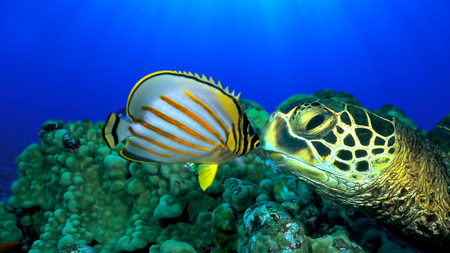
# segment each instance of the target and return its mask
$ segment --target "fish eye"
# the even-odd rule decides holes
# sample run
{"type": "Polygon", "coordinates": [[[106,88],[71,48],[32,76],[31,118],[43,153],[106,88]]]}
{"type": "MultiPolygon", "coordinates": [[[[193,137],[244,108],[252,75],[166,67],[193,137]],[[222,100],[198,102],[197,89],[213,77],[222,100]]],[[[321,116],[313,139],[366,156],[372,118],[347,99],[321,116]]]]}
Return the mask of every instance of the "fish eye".
{"type": "Polygon", "coordinates": [[[325,114],[318,114],[311,118],[307,124],[306,125],[305,130],[308,131],[314,129],[322,124],[325,120],[327,115],[325,114]]]}

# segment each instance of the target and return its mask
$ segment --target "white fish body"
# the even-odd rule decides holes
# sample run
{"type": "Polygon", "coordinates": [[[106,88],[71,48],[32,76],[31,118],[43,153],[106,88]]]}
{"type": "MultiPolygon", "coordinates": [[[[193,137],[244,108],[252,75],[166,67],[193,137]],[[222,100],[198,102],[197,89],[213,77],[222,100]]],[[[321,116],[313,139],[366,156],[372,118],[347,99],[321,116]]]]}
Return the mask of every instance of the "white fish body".
{"type": "MultiPolygon", "coordinates": [[[[119,154],[129,160],[140,162],[161,163],[178,163],[189,162],[209,164],[214,165],[211,182],[214,177],[217,164],[228,162],[248,152],[259,144],[259,138],[254,132],[238,101],[238,97],[234,96],[234,91],[230,94],[227,89],[222,89],[220,83],[216,85],[212,79],[208,80],[192,74],[170,71],[160,71],[149,75],[140,80],[132,90],[129,96],[127,106],[127,115],[132,120],[131,124],[111,113],[103,128],[102,135],[110,149],[127,137],[132,136],[119,154]]],[[[210,167],[201,166],[199,174],[210,174],[210,167]]]]}

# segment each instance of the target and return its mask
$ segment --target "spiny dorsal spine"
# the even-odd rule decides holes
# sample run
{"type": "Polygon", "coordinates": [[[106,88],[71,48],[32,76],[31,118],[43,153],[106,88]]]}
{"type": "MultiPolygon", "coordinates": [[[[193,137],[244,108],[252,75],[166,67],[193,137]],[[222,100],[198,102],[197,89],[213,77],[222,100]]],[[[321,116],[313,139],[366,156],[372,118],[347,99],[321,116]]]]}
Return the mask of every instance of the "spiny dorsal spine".
{"type": "Polygon", "coordinates": [[[228,94],[236,98],[238,100],[241,93],[235,95],[235,90],[234,90],[231,92],[229,92],[228,87],[228,85],[224,90],[219,80],[217,83],[218,84],[216,84],[211,76],[210,75],[209,81],[203,73],[201,78],[197,73],[193,74],[190,72],[186,73],[185,71],[173,71],[174,73],[181,74],[188,76],[193,76],[200,80],[206,81],[212,84],[217,86],[223,90],[228,94]]]}

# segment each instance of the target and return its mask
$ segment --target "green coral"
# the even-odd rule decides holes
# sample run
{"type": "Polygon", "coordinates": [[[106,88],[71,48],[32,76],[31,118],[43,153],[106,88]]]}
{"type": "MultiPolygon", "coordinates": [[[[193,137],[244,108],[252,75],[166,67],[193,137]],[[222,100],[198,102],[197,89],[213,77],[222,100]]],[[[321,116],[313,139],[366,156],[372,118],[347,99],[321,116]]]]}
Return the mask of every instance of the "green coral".
{"type": "Polygon", "coordinates": [[[292,217],[290,213],[281,205],[275,202],[271,202],[267,201],[256,204],[247,210],[244,215],[245,237],[244,241],[239,246],[240,252],[248,253],[252,252],[267,253],[272,252],[295,253],[328,253],[337,252],[360,253],[365,252],[356,244],[351,242],[346,231],[336,227],[331,234],[313,239],[306,235],[304,225],[292,217]]]}
{"type": "MultiPolygon", "coordinates": [[[[210,249],[215,251],[235,249],[242,243],[244,225],[241,218],[242,213],[258,199],[283,201],[298,195],[309,195],[305,187],[290,178],[269,168],[259,157],[251,153],[244,156],[241,162],[232,162],[221,165],[212,186],[206,191],[202,191],[198,183],[196,174],[181,164],[163,165],[145,164],[130,162],[117,155],[124,144],[120,144],[111,150],[107,148],[100,137],[102,122],[94,124],[88,121],[66,123],[63,128],[52,131],[41,138],[41,145],[34,144],[28,147],[17,159],[19,178],[12,186],[13,194],[7,205],[9,210],[27,209],[30,212],[20,219],[20,225],[31,225],[40,236],[32,245],[30,253],[55,252],[71,244],[83,245],[92,244],[95,252],[112,252],[133,251],[154,243],[150,252],[170,252],[168,245],[176,245],[181,249],[200,251],[210,249]],[[69,131],[80,140],[81,145],[75,154],[64,149],[63,138],[69,131]]],[[[14,224],[10,221],[7,228],[14,224]]],[[[9,219],[14,220],[13,214],[9,219]]]]}
{"type": "Polygon", "coordinates": [[[243,108],[246,115],[250,120],[250,121],[258,134],[259,133],[268,119],[269,115],[264,109],[262,106],[252,101],[247,100],[243,99],[240,99],[239,101],[243,108]]]}
{"type": "MultiPolygon", "coordinates": [[[[6,208],[6,203],[2,202],[0,202],[0,242],[6,243],[9,242],[17,242],[24,238],[23,237],[21,230],[17,227],[17,223],[13,221],[15,221],[15,216],[14,214],[9,212],[6,208]]],[[[27,224],[28,221],[24,219],[23,222],[27,224]]]]}
{"type": "MultiPolygon", "coordinates": [[[[213,185],[205,193],[199,186],[196,174],[188,170],[181,164],[164,165],[144,164],[126,161],[117,154],[124,145],[120,144],[111,150],[106,147],[100,136],[102,121],[95,124],[87,120],[67,123],[61,128],[48,132],[40,138],[40,145],[32,144],[17,158],[18,174],[18,181],[12,185],[13,196],[8,201],[7,208],[11,211],[22,209],[28,212],[20,220],[20,225],[32,226],[39,237],[32,245],[30,253],[55,252],[70,244],[84,245],[91,244],[96,252],[113,252],[132,251],[143,248],[150,244],[162,245],[165,241],[173,239],[189,243],[196,250],[213,247],[216,241],[212,231],[212,211],[224,202],[224,197],[220,197],[225,191],[223,185],[225,177],[245,177],[251,194],[255,195],[255,190],[250,186],[264,178],[264,163],[254,155],[247,155],[239,166],[233,161],[224,170],[220,170],[213,185]],[[69,133],[80,140],[80,147],[73,153],[64,148],[64,137],[69,133]]],[[[232,202],[237,204],[240,211],[252,204],[252,200],[245,197],[234,197],[232,202]]],[[[9,229],[15,218],[11,213],[5,226],[9,229]]],[[[22,239],[16,237],[8,239],[5,232],[5,241],[22,239]]]]}
{"type": "Polygon", "coordinates": [[[167,240],[160,246],[152,246],[150,250],[150,253],[196,253],[197,251],[189,244],[188,243],[174,240],[167,240]]]}
{"type": "MultiPolygon", "coordinates": [[[[122,145],[112,150],[106,148],[100,136],[101,122],[94,125],[88,121],[67,123],[63,128],[49,133],[41,138],[41,148],[36,144],[31,145],[18,157],[19,179],[12,185],[13,195],[8,202],[9,210],[37,208],[35,214],[23,217],[21,222],[35,224],[34,228],[40,235],[39,240],[35,241],[30,251],[31,253],[44,252],[53,252],[70,243],[83,244],[98,242],[94,247],[97,252],[111,252],[132,251],[143,247],[156,240],[162,229],[157,225],[159,216],[153,217],[158,205],[171,196],[161,198],[160,193],[174,194],[172,198],[186,195],[189,190],[194,190],[197,179],[192,176],[183,176],[174,168],[179,180],[184,187],[180,189],[173,189],[170,184],[173,167],[153,166],[131,163],[117,155],[122,145]],[[76,153],[64,152],[63,136],[70,131],[80,140],[81,145],[76,153]]],[[[177,201],[178,205],[186,206],[186,200],[177,201]]]]}
{"type": "MultiPolygon", "coordinates": [[[[19,241],[23,237],[20,228],[27,227],[40,236],[34,243],[30,236],[23,238],[32,243],[29,253],[56,252],[71,244],[82,245],[91,245],[96,252],[130,252],[152,246],[149,252],[232,252],[241,249],[250,239],[243,217],[245,212],[256,203],[260,204],[266,201],[277,202],[291,220],[302,231],[303,252],[309,252],[313,247],[318,252],[334,252],[337,247],[350,252],[358,252],[358,246],[352,242],[344,230],[329,230],[320,220],[322,214],[313,203],[321,203],[320,199],[315,198],[303,183],[277,169],[272,163],[261,159],[259,148],[234,161],[220,165],[213,184],[204,192],[200,188],[195,171],[182,164],[160,165],[130,162],[117,155],[124,145],[120,144],[111,150],[106,147],[100,136],[103,122],[94,123],[85,120],[65,123],[58,122],[58,127],[46,128],[45,134],[41,134],[40,145],[32,144],[17,158],[18,180],[12,186],[13,195],[6,204],[0,203],[0,224],[1,242],[19,241]],[[65,149],[64,138],[68,133],[81,142],[75,153],[65,149]]],[[[257,132],[262,128],[269,115],[256,103],[240,99],[244,109],[257,132]]],[[[291,247],[294,237],[287,238],[279,229],[272,237],[256,233],[254,239],[264,242],[276,241],[282,247],[291,247]]],[[[334,93],[328,89],[307,97],[339,97],[357,104],[357,100],[345,93],[334,93]]],[[[299,252],[295,247],[292,252],[299,252]]],[[[387,240],[385,248],[389,247],[387,240]]]]}

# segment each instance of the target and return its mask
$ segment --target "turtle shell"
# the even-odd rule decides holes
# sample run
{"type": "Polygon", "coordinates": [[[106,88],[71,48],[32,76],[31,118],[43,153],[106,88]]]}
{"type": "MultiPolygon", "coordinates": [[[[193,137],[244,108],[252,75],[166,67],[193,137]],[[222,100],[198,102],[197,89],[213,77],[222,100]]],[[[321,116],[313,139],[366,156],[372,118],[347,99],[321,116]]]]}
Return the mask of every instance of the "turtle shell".
{"type": "Polygon", "coordinates": [[[430,131],[430,139],[432,140],[437,144],[449,155],[450,155],[450,113],[449,113],[430,131]]]}

